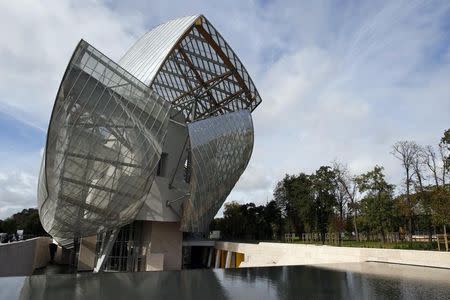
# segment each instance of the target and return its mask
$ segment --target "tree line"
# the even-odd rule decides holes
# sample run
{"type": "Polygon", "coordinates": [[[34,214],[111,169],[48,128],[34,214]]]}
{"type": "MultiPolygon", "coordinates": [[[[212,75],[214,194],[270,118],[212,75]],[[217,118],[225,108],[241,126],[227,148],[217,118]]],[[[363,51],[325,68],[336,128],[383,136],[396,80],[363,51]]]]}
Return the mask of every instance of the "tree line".
{"type": "Polygon", "coordinates": [[[336,233],[340,240],[345,237],[357,240],[362,236],[377,236],[381,242],[386,241],[387,233],[396,232],[403,239],[411,240],[414,233],[426,234],[430,242],[434,233],[444,233],[446,238],[447,226],[450,222],[450,186],[449,182],[450,166],[450,129],[446,131],[436,146],[427,145],[423,146],[413,141],[399,141],[392,146],[391,154],[397,158],[402,167],[404,175],[401,186],[396,190],[396,186],[387,181],[384,166],[376,165],[369,171],[359,174],[352,174],[343,163],[334,162],[330,165],[320,167],[313,173],[286,174],[284,178],[277,183],[273,193],[273,200],[264,205],[256,206],[253,202],[241,205],[235,202],[225,204],[223,218],[217,218],[211,223],[210,230],[221,230],[223,239],[250,239],[259,240],[282,239],[285,233],[294,233],[299,236],[305,233],[317,233],[324,244],[327,233],[336,233]]]}
{"type": "Polygon", "coordinates": [[[14,214],[10,217],[4,220],[0,220],[0,233],[6,233],[3,242],[7,242],[11,240],[17,239],[17,230],[23,230],[23,237],[30,237],[43,236],[47,235],[40,222],[38,210],[35,208],[30,208],[28,209],[24,209],[20,212],[14,214]]]}

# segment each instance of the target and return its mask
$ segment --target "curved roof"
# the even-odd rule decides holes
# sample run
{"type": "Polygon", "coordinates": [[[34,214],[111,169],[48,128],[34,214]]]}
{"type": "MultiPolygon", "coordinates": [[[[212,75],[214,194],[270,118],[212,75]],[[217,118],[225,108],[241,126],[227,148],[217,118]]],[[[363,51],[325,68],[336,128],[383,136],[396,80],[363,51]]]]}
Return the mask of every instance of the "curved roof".
{"type": "Polygon", "coordinates": [[[174,46],[187,30],[193,25],[195,21],[201,15],[194,15],[175,19],[159,25],[142,36],[125,54],[118,62],[121,66],[145,84],[150,85],[152,81],[174,46]]]}
{"type": "Polygon", "coordinates": [[[252,111],[260,104],[261,98],[246,69],[229,45],[205,17],[201,15],[196,15],[176,19],[160,25],[151,30],[138,40],[122,58],[119,64],[134,76],[146,84],[166,100],[170,101],[177,112],[182,114],[187,122],[193,121],[244,109],[252,111]]]}

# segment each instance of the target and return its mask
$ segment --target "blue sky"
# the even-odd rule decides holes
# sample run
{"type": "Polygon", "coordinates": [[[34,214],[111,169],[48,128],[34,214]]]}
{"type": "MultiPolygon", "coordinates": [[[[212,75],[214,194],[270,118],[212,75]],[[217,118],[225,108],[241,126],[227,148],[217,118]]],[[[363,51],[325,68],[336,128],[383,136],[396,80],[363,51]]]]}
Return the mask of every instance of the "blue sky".
{"type": "Polygon", "coordinates": [[[165,1],[24,1],[0,1],[0,4],[0,185],[0,219],[25,207],[35,206],[37,177],[50,113],[59,83],[71,54],[78,41],[83,38],[114,60],[118,60],[140,35],[162,22],[180,16],[202,13],[212,22],[230,44],[246,66],[262,96],[263,102],[254,113],[255,145],[253,156],[248,168],[227,201],[263,203],[270,199],[274,185],[286,173],[310,172],[337,159],[347,164],[352,172],[360,173],[378,164],[384,165],[389,179],[401,188],[401,166],[390,153],[392,144],[398,140],[410,139],[424,145],[437,143],[444,130],[450,127],[450,3],[446,1],[165,1]]]}

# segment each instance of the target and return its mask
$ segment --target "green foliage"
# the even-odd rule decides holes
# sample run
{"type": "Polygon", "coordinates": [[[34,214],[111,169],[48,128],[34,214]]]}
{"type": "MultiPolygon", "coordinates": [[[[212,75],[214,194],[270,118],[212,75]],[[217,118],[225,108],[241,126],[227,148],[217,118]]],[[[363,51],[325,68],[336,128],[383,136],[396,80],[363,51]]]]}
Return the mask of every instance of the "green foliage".
{"type": "Polygon", "coordinates": [[[360,192],[365,193],[366,191],[368,195],[376,196],[380,196],[384,193],[392,194],[395,186],[387,183],[385,179],[385,175],[383,173],[384,168],[377,165],[373,170],[366,173],[362,174],[355,179],[358,184],[360,192]]]}
{"type": "Polygon", "coordinates": [[[386,232],[390,229],[392,224],[391,221],[393,217],[393,196],[394,186],[386,182],[383,172],[383,167],[375,166],[373,170],[366,173],[362,174],[355,179],[358,184],[360,191],[364,196],[361,201],[361,219],[362,223],[375,232],[381,233],[384,242],[386,232]]]}
{"type": "Polygon", "coordinates": [[[401,158],[403,166],[408,165],[406,185],[406,194],[394,195],[395,186],[387,182],[383,167],[378,165],[368,172],[355,176],[349,173],[345,165],[335,162],[334,167],[322,166],[312,174],[300,173],[296,175],[287,174],[277,184],[273,193],[273,200],[265,206],[257,206],[251,203],[241,205],[235,202],[225,205],[224,217],[213,221],[210,228],[221,230],[224,238],[239,239],[281,239],[285,233],[295,233],[298,238],[304,233],[320,234],[321,242],[325,243],[325,233],[339,234],[339,244],[342,236],[344,247],[352,238],[356,244],[366,246],[384,245],[382,247],[396,247],[400,249],[432,249],[438,245],[430,241],[433,233],[442,233],[450,223],[450,128],[444,132],[436,151],[433,146],[421,146],[413,141],[398,142],[394,147],[400,155],[407,155],[407,159],[401,158]],[[385,243],[387,233],[397,232],[398,235],[389,234],[388,239],[392,241],[394,235],[402,240],[406,235],[412,236],[413,233],[428,235],[428,242],[385,243]],[[376,241],[360,242],[358,237],[376,239],[381,236],[382,244],[376,241]]]}
{"type": "Polygon", "coordinates": [[[337,186],[337,179],[334,170],[328,166],[321,166],[314,174],[308,175],[304,173],[297,175],[286,175],[277,185],[274,192],[274,199],[282,211],[282,215],[286,220],[289,233],[293,231],[299,234],[306,232],[320,232],[323,240],[330,224],[337,203],[335,191],[337,186]]]}
{"type": "Polygon", "coordinates": [[[444,225],[450,223],[450,195],[449,191],[445,187],[439,186],[432,189],[431,194],[431,201],[432,217],[434,225],[444,225]]]}
{"type": "Polygon", "coordinates": [[[286,217],[288,229],[289,231],[304,232],[305,228],[308,230],[314,227],[313,202],[314,199],[312,182],[309,175],[301,173],[297,176],[293,175],[286,175],[283,180],[278,183],[274,192],[274,199],[277,204],[282,210],[282,215],[286,217]]]}
{"type": "Polygon", "coordinates": [[[257,206],[253,203],[239,204],[236,202],[232,202],[225,204],[224,213],[224,217],[216,219],[210,224],[210,230],[220,230],[223,238],[235,240],[266,240],[279,239],[282,234],[283,222],[280,209],[275,201],[271,201],[264,206],[257,206]]]}
{"type": "MultiPolygon", "coordinates": [[[[441,143],[445,148],[446,146],[447,151],[450,151],[450,129],[447,129],[444,133],[442,138],[441,139],[441,143]]],[[[444,167],[448,170],[450,170],[450,153],[447,153],[447,155],[445,158],[445,165],[444,167]]]]}
{"type": "Polygon", "coordinates": [[[5,233],[12,234],[16,234],[17,228],[18,230],[16,221],[12,218],[7,218],[9,219],[5,219],[2,223],[2,228],[5,233]]]}
{"type": "Polygon", "coordinates": [[[315,213],[316,219],[317,228],[321,234],[323,244],[325,240],[325,235],[335,208],[337,204],[337,201],[335,193],[337,186],[337,181],[335,172],[328,166],[321,166],[311,177],[313,189],[314,198],[313,199],[313,209],[315,213]]]}
{"type": "Polygon", "coordinates": [[[442,139],[441,137],[441,142],[446,145],[448,146],[446,147],[450,147],[450,129],[447,129],[444,133],[442,139]]]}
{"type": "Polygon", "coordinates": [[[47,235],[40,222],[38,210],[34,208],[30,208],[28,209],[24,209],[20,212],[13,215],[9,218],[3,221],[0,230],[0,232],[4,232],[12,234],[12,231],[16,232],[16,230],[24,230],[24,235],[37,236],[47,235]]]}

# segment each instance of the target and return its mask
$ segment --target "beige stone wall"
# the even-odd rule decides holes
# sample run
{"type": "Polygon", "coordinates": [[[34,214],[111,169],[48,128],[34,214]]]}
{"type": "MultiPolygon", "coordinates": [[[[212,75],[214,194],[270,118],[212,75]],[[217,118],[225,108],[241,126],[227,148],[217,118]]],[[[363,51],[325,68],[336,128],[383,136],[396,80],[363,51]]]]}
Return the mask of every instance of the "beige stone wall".
{"type": "Polygon", "coordinates": [[[164,254],[164,270],[181,270],[182,254],[182,233],[179,229],[181,225],[177,222],[169,223],[171,222],[153,222],[152,226],[152,230],[151,253],[157,253],[164,254]]]}
{"type": "Polygon", "coordinates": [[[408,250],[385,249],[325,246],[297,244],[277,243],[265,243],[253,244],[222,242],[216,242],[216,249],[244,253],[245,258],[240,267],[273,266],[289,265],[322,264],[371,261],[435,267],[450,268],[450,252],[444,252],[430,251],[408,250]]]}
{"type": "Polygon", "coordinates": [[[48,264],[50,260],[50,257],[49,244],[53,241],[49,238],[43,237],[41,238],[37,238],[35,244],[34,256],[33,269],[40,268],[44,267],[48,264]]]}
{"type": "Polygon", "coordinates": [[[97,236],[95,235],[93,236],[81,238],[79,252],[78,261],[78,265],[77,267],[78,271],[91,271],[93,270],[95,266],[96,246],[97,240],[97,236]]]}
{"type": "Polygon", "coordinates": [[[178,222],[151,222],[149,221],[144,223],[142,235],[142,241],[145,246],[144,252],[145,260],[144,266],[142,269],[146,271],[169,270],[180,270],[182,262],[182,233],[179,229],[180,226],[178,222]]]}
{"type": "MultiPolygon", "coordinates": [[[[181,126],[170,121],[168,125],[168,130],[162,151],[167,154],[167,158],[165,162],[162,176],[156,176],[145,202],[135,220],[166,222],[179,222],[180,218],[182,201],[173,201],[170,206],[165,205],[167,201],[172,201],[184,196],[189,190],[189,185],[184,182],[184,168],[179,165],[179,161],[183,162],[186,160],[187,154],[183,146],[187,136],[187,130],[185,126],[181,126]],[[178,188],[169,188],[170,183],[178,188]],[[172,183],[172,177],[175,173],[175,176],[172,183]]],[[[180,114],[175,118],[184,125],[184,121],[180,114]]]]}
{"type": "Polygon", "coordinates": [[[36,267],[38,268],[46,266],[50,259],[49,246],[51,239],[47,237],[39,237],[37,238],[31,239],[24,241],[9,243],[0,245],[0,276],[24,276],[31,275],[36,267]]]}

